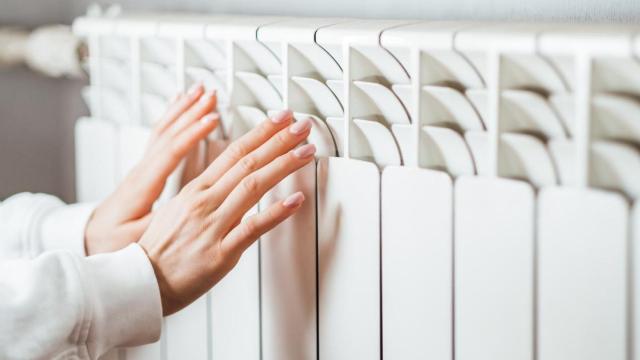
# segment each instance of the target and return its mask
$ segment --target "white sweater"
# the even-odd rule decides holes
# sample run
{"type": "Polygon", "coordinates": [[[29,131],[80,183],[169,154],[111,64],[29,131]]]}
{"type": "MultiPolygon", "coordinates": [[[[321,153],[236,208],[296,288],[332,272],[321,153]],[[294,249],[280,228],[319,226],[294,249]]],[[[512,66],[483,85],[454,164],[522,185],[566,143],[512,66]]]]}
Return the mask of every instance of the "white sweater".
{"type": "Polygon", "coordinates": [[[66,205],[53,196],[26,193],[13,196],[0,204],[0,359],[96,359],[114,347],[145,344],[155,341],[160,337],[162,313],[159,291],[152,266],[143,250],[135,243],[115,253],[86,257],[84,250],[84,231],[86,223],[93,210],[93,206],[84,204],[66,205]]]}

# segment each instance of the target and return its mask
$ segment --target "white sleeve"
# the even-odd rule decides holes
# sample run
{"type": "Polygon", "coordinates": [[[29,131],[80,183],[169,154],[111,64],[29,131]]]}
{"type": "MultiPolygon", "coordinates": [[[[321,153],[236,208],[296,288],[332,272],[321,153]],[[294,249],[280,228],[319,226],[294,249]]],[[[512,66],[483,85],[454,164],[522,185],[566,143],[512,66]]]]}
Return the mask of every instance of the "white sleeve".
{"type": "Polygon", "coordinates": [[[161,329],[162,311],[159,291],[153,269],[143,249],[138,244],[132,244],[124,249],[113,253],[85,257],[66,251],[54,251],[45,253],[33,259],[15,259],[0,261],[0,359],[47,359],[62,358],[95,359],[114,347],[139,345],[155,341],[159,338],[161,329]]]}
{"type": "Polygon", "coordinates": [[[81,204],[67,205],[53,196],[41,194],[22,193],[11,197],[0,203],[0,258],[20,258],[25,257],[32,258],[46,251],[55,250],[67,250],[85,256],[84,238],[85,226],[95,207],[95,204],[81,204]]]}

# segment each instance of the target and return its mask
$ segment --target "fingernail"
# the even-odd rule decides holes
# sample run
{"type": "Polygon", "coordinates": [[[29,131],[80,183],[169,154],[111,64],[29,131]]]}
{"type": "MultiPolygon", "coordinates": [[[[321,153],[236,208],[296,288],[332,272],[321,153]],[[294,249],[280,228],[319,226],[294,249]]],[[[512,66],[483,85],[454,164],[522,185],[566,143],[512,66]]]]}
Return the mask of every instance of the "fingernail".
{"type": "Polygon", "coordinates": [[[297,158],[302,159],[307,158],[315,154],[316,150],[316,148],[314,144],[306,144],[294,150],[294,154],[297,158]]]}
{"type": "Polygon", "coordinates": [[[199,91],[202,86],[202,82],[197,82],[191,86],[188,91],[188,95],[194,95],[199,91]]]}
{"type": "Polygon", "coordinates": [[[209,114],[205,116],[200,120],[203,124],[207,124],[212,122],[213,121],[218,119],[218,115],[216,114],[209,114]]]}
{"type": "Polygon", "coordinates": [[[289,110],[285,110],[280,112],[271,118],[271,121],[275,124],[280,124],[290,119],[293,113],[289,110]]]}
{"type": "Polygon", "coordinates": [[[291,125],[290,130],[289,128],[290,133],[294,134],[295,135],[299,135],[305,132],[311,128],[312,124],[311,119],[308,118],[301,121],[298,121],[291,125]]]}
{"type": "Polygon", "coordinates": [[[200,99],[200,101],[205,102],[207,102],[211,100],[216,95],[216,91],[214,90],[209,90],[205,92],[200,99]]]}
{"type": "Polygon", "coordinates": [[[305,199],[304,194],[301,192],[296,192],[285,199],[282,203],[284,207],[291,209],[296,208],[302,204],[302,203],[305,199]]]}

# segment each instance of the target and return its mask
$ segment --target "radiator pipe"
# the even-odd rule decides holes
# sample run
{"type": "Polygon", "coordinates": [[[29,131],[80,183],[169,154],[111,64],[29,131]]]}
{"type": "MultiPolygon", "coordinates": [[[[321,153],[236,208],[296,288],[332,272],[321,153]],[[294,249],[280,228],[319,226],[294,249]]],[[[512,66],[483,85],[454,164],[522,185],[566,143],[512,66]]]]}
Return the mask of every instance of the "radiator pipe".
{"type": "Polygon", "coordinates": [[[82,40],[73,35],[69,26],[63,25],[50,25],[37,28],[30,32],[14,28],[0,28],[0,67],[16,66],[24,64],[33,70],[44,75],[55,78],[66,77],[79,77],[83,74],[81,62],[87,55],[86,47],[82,40]]]}

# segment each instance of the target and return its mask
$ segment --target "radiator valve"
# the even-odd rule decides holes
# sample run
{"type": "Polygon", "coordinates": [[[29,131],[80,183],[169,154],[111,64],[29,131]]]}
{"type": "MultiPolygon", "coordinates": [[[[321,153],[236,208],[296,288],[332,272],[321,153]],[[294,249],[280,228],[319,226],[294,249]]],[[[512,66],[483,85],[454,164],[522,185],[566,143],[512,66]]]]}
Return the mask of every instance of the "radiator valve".
{"type": "Polygon", "coordinates": [[[33,70],[51,77],[77,77],[82,74],[81,61],[82,57],[86,55],[86,50],[81,40],[73,35],[69,26],[63,25],[52,25],[38,28],[31,32],[8,28],[0,30],[0,66],[10,66],[24,63],[33,70]]]}

